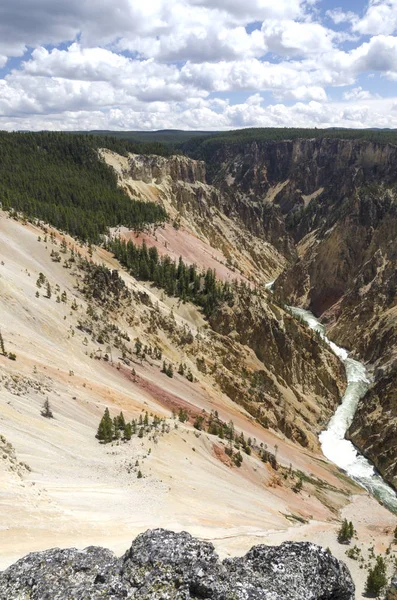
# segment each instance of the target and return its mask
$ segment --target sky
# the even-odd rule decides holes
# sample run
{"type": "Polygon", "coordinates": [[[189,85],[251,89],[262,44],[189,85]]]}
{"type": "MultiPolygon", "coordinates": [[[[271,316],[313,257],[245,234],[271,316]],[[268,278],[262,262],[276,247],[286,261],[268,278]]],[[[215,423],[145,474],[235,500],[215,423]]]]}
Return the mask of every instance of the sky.
{"type": "Polygon", "coordinates": [[[397,128],[397,0],[371,0],[367,3],[354,0],[3,0],[0,4],[0,130],[85,130],[96,129],[129,130],[181,129],[220,130],[248,127],[383,127],[397,128]]]}

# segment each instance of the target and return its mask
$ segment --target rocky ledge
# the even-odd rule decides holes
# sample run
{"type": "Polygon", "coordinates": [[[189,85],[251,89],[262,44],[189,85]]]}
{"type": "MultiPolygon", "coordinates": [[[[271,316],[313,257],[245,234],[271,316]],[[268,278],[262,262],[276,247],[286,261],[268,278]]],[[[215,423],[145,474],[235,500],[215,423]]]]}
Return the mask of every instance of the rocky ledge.
{"type": "Polygon", "coordinates": [[[0,600],[116,600],[137,598],[141,599],[166,600],[210,599],[215,600],[354,600],[354,585],[347,567],[322,548],[311,543],[297,543],[287,542],[278,547],[259,545],[254,547],[243,557],[220,561],[211,543],[199,541],[186,532],[175,533],[161,529],[155,529],[139,535],[122,558],[118,559],[111,551],[100,547],[89,547],[84,550],[70,549],[54,549],[30,554],[18,561],[0,574],[0,600]]]}

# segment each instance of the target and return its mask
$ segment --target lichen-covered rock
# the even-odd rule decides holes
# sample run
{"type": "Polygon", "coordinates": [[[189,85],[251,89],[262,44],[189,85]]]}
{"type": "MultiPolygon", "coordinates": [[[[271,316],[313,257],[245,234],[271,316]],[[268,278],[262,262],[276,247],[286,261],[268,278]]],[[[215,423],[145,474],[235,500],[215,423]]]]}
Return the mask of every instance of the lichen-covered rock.
{"type": "Polygon", "coordinates": [[[98,599],[115,600],[132,598],[130,587],[123,583],[120,577],[120,560],[110,551],[100,547],[89,547],[84,550],[70,549],[53,549],[41,552],[32,553],[21,559],[0,574],[0,600],[84,600],[98,599]]]}
{"type": "Polygon", "coordinates": [[[0,600],[120,600],[124,599],[167,600],[209,599],[216,600],[354,600],[354,586],[347,567],[320,547],[310,543],[295,543],[287,542],[278,547],[260,545],[252,548],[244,557],[220,561],[211,543],[199,541],[186,532],[178,533],[157,529],[141,534],[122,558],[118,559],[108,550],[96,547],[90,547],[82,551],[74,549],[56,549],[29,554],[0,574],[0,600]]]}
{"type": "Polygon", "coordinates": [[[323,548],[311,543],[284,542],[281,546],[269,546],[261,545],[253,547],[244,557],[225,560],[223,564],[228,570],[230,584],[240,591],[236,597],[240,600],[298,600],[346,600],[354,598],[354,585],[346,565],[331,555],[323,548]]]}

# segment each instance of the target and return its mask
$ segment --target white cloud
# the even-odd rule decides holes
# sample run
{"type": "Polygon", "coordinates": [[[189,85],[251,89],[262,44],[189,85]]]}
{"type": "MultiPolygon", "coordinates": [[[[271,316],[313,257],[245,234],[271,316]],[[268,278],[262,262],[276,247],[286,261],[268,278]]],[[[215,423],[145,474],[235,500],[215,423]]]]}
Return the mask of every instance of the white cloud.
{"type": "Polygon", "coordinates": [[[270,19],[279,18],[283,19],[303,17],[306,9],[305,0],[279,0],[276,2],[270,0],[192,0],[191,4],[219,10],[223,11],[240,19],[262,21],[266,19],[270,19]]]}
{"type": "Polygon", "coordinates": [[[361,34],[373,34],[377,35],[382,34],[388,35],[394,33],[397,29],[397,0],[370,0],[367,10],[362,18],[355,18],[353,22],[353,30],[358,32],[361,34]]]}
{"type": "Polygon", "coordinates": [[[0,127],[37,128],[161,128],[165,127],[218,128],[269,125],[377,126],[386,119],[382,111],[393,106],[373,92],[374,81],[368,81],[369,90],[361,89],[362,75],[380,74],[393,85],[397,78],[397,38],[393,34],[397,25],[397,0],[371,0],[361,16],[335,8],[329,10],[323,23],[313,0],[147,0],[34,0],[15,0],[0,3],[0,68],[7,64],[6,56],[22,56],[27,46],[33,49],[19,67],[0,80],[0,127]],[[329,88],[349,86],[340,104],[329,103],[329,88]],[[248,100],[235,102],[243,96],[249,95],[248,100]]]}
{"type": "Polygon", "coordinates": [[[357,19],[357,15],[351,11],[345,12],[340,8],[330,10],[326,11],[326,16],[328,16],[334,23],[338,25],[342,23],[351,23],[357,19]]]}
{"type": "Polygon", "coordinates": [[[73,110],[44,115],[31,116],[29,107],[28,112],[17,117],[0,117],[0,129],[135,129],[150,129],[169,128],[217,130],[244,127],[294,126],[299,127],[397,127],[397,97],[389,99],[373,99],[334,103],[311,101],[307,103],[298,102],[289,107],[281,103],[266,105],[255,95],[245,102],[233,105],[226,102],[220,107],[212,100],[201,100],[199,104],[191,105],[187,102],[174,103],[138,104],[132,107],[112,108],[106,113],[94,110],[73,110]]]}
{"type": "Polygon", "coordinates": [[[311,22],[281,21],[274,20],[272,21],[265,21],[262,26],[262,30],[268,49],[273,52],[279,55],[287,55],[292,56],[297,55],[304,56],[312,54],[319,54],[331,51],[333,47],[333,40],[335,33],[319,24],[311,22]]]}
{"type": "Polygon", "coordinates": [[[343,98],[346,100],[365,100],[370,99],[374,96],[367,90],[365,90],[360,86],[357,87],[347,91],[343,94],[343,98]]]}

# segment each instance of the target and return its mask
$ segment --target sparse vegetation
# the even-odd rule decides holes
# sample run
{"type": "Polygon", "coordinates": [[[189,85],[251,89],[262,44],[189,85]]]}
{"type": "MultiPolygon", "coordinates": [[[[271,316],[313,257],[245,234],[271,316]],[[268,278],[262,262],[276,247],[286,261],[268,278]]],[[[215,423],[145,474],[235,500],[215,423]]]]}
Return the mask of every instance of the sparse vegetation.
{"type": "Polygon", "coordinates": [[[367,594],[378,596],[387,583],[386,570],[386,565],[385,561],[382,556],[377,556],[375,565],[369,570],[366,582],[366,588],[365,590],[367,594]]]}
{"type": "Polygon", "coordinates": [[[350,542],[353,537],[355,532],[354,527],[352,522],[345,519],[344,519],[338,532],[338,542],[343,544],[347,543],[351,543],[350,542]]]}

